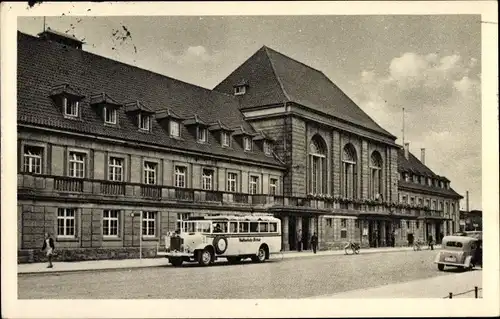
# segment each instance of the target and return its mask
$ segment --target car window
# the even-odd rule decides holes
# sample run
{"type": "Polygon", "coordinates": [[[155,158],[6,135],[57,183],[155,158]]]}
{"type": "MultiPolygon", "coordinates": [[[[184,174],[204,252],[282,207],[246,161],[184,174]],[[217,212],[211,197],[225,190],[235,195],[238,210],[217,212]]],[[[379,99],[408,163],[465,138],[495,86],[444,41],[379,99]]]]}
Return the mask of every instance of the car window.
{"type": "Polygon", "coordinates": [[[449,241],[446,243],[446,247],[454,247],[459,248],[463,247],[463,244],[460,242],[453,241],[449,241]]]}

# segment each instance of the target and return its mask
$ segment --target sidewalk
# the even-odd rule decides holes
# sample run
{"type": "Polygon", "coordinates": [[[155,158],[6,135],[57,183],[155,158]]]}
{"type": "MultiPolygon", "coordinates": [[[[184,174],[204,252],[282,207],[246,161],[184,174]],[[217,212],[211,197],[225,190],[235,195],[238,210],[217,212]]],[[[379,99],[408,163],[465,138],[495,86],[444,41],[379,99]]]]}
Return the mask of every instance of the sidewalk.
{"type": "MultiPolygon", "coordinates": [[[[312,299],[332,299],[345,298],[349,299],[366,298],[443,298],[449,296],[450,291],[453,295],[452,298],[475,298],[474,286],[482,288],[482,269],[478,269],[471,271],[467,271],[459,273],[450,273],[445,275],[424,279],[407,282],[349,291],[330,295],[316,296],[312,299]]],[[[478,297],[482,299],[482,290],[478,289],[478,297]]]]}
{"type": "MultiPolygon", "coordinates": [[[[18,264],[18,274],[54,273],[63,272],[101,270],[124,269],[139,268],[158,267],[169,266],[168,260],[164,257],[156,258],[133,259],[111,260],[100,260],[90,261],[68,262],[54,262],[54,268],[46,268],[47,263],[18,264]]],[[[318,251],[316,255],[310,251],[296,252],[298,251],[288,251],[271,255],[270,260],[277,260],[291,258],[300,258],[324,256],[345,255],[344,250],[333,250],[331,251],[318,251]]],[[[377,248],[361,249],[360,254],[377,253],[386,253],[412,250],[412,247],[385,247],[381,248],[377,248]]],[[[439,245],[434,248],[439,249],[439,245]]]]}

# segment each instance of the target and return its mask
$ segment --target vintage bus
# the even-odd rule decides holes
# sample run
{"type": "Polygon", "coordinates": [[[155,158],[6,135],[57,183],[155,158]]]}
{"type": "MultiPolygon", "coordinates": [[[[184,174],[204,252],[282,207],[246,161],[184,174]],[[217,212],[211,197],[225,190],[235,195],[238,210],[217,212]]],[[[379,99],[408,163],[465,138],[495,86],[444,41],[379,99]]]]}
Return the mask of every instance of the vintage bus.
{"type": "Polygon", "coordinates": [[[196,262],[204,266],[209,265],[219,258],[226,258],[229,263],[237,263],[244,259],[249,258],[254,262],[263,262],[269,258],[271,254],[281,252],[281,219],[266,215],[253,215],[243,216],[217,215],[213,216],[192,217],[180,221],[180,229],[175,233],[171,233],[165,236],[165,252],[158,251],[157,255],[166,257],[173,266],[181,266],[183,262],[196,262]]]}

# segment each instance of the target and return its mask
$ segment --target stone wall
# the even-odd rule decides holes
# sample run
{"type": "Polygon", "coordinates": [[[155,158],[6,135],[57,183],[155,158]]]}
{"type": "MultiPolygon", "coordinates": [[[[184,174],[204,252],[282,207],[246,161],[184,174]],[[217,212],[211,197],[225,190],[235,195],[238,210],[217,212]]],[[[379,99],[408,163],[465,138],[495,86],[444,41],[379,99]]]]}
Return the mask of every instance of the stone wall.
{"type": "MultiPolygon", "coordinates": [[[[56,249],[52,259],[54,261],[74,262],[77,261],[100,260],[113,259],[124,259],[139,258],[139,247],[121,247],[119,248],[84,248],[62,249],[56,249]]],[[[46,262],[48,260],[45,253],[38,249],[34,250],[22,250],[18,251],[18,263],[46,262]]],[[[142,248],[142,258],[156,258],[156,248],[142,248]]]]}

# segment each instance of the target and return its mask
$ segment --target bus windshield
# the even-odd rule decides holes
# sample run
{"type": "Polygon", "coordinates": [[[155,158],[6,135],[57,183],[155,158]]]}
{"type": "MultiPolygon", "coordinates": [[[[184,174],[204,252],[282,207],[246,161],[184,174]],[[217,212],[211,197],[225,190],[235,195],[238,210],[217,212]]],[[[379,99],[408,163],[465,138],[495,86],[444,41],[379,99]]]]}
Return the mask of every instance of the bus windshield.
{"type": "Polygon", "coordinates": [[[183,231],[186,232],[195,232],[210,233],[210,229],[211,223],[206,221],[186,221],[182,223],[184,224],[183,231]]]}

